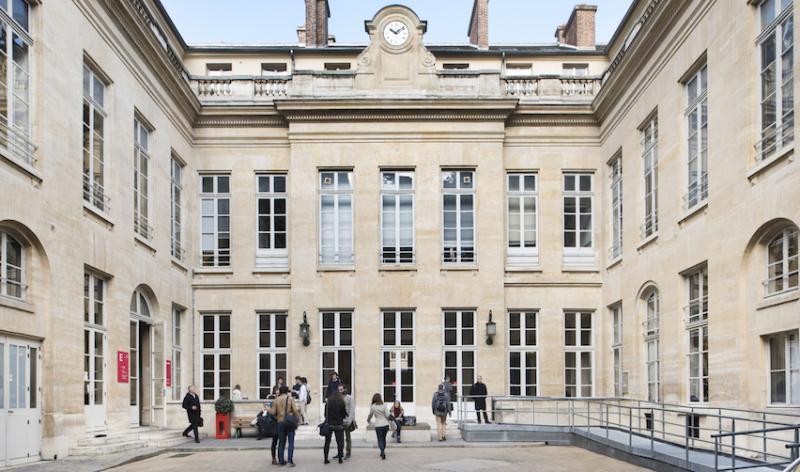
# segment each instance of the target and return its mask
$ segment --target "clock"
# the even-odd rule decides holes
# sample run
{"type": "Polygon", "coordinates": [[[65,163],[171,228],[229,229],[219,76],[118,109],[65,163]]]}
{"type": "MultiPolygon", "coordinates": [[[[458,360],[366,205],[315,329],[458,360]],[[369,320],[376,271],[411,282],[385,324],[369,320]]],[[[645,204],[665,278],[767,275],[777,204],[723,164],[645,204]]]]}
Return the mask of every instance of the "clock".
{"type": "Polygon", "coordinates": [[[402,22],[398,21],[392,21],[386,25],[383,32],[384,40],[391,46],[397,47],[401,46],[407,42],[410,34],[408,26],[402,22]]]}

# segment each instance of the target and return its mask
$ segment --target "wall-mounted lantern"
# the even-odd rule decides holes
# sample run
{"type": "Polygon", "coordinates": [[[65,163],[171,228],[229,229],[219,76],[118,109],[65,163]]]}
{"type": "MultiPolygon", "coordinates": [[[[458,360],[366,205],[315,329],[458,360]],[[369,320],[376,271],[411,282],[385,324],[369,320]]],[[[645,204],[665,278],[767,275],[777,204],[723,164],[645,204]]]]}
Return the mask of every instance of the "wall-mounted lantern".
{"type": "Polygon", "coordinates": [[[303,322],[299,326],[300,330],[299,332],[300,336],[303,340],[303,346],[310,346],[310,333],[309,329],[310,327],[307,321],[307,316],[305,310],[303,313],[303,322]]]}
{"type": "Polygon", "coordinates": [[[486,343],[488,345],[493,345],[493,337],[496,336],[497,332],[496,324],[493,320],[492,312],[490,309],[489,314],[489,319],[486,325],[486,336],[487,334],[486,343]]]}

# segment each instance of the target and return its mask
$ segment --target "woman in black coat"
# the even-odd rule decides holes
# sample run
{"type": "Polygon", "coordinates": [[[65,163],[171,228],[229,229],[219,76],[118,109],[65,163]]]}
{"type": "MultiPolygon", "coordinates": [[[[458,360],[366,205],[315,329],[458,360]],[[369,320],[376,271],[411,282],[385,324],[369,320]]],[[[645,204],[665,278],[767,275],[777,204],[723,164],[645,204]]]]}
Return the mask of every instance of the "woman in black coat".
{"type": "Polygon", "coordinates": [[[330,398],[330,397],[334,392],[338,392],[338,388],[341,383],[337,372],[332,372],[326,391],[326,398],[330,398]]]}
{"type": "Polygon", "coordinates": [[[473,399],[478,422],[481,423],[481,411],[486,423],[490,423],[487,415],[486,406],[487,387],[482,381],[482,377],[478,375],[476,383],[472,387],[470,392],[473,399]]]}
{"type": "Polygon", "coordinates": [[[187,412],[188,420],[190,424],[183,432],[183,436],[189,437],[189,432],[193,431],[196,444],[199,443],[198,427],[201,426],[201,404],[198,396],[196,393],[196,386],[190,386],[187,393],[182,402],[182,406],[187,412]]]}
{"type": "Polygon", "coordinates": [[[325,423],[328,427],[325,433],[324,454],[324,464],[330,463],[328,459],[331,439],[331,435],[335,435],[338,453],[334,458],[338,459],[339,464],[343,462],[344,432],[344,421],[347,416],[346,406],[342,395],[336,388],[329,396],[325,406],[325,423]]]}

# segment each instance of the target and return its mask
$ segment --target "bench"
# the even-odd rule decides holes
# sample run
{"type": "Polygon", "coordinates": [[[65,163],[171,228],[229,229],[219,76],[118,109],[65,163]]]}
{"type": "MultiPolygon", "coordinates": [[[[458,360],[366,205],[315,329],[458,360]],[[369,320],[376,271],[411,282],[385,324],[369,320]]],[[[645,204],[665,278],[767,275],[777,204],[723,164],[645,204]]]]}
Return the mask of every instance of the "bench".
{"type": "MultiPolygon", "coordinates": [[[[406,425],[402,426],[401,433],[401,440],[405,443],[426,443],[431,441],[431,426],[427,423],[419,422],[412,426],[406,425]]],[[[366,429],[367,434],[365,436],[366,443],[377,444],[377,438],[374,432],[374,425],[368,425],[366,429]]],[[[387,442],[392,442],[391,429],[387,435],[387,442]]]]}
{"type": "Polygon", "coordinates": [[[255,417],[242,416],[240,417],[235,417],[231,419],[231,430],[233,438],[238,438],[242,436],[242,430],[246,428],[251,428],[257,432],[257,427],[250,424],[255,417]]]}

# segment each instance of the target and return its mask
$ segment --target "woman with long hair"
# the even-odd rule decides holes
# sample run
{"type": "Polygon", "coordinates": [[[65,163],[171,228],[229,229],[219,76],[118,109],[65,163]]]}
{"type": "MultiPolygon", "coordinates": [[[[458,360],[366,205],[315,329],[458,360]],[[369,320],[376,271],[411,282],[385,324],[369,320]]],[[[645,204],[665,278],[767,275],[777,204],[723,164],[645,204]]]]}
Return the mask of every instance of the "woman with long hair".
{"type": "Polygon", "coordinates": [[[324,453],[324,464],[330,463],[328,458],[331,440],[331,436],[335,435],[338,453],[334,458],[338,460],[339,464],[343,462],[344,432],[344,421],[347,415],[346,407],[343,396],[338,389],[331,393],[325,405],[325,419],[324,424],[328,424],[325,432],[324,453]]]}
{"type": "Polygon", "coordinates": [[[390,427],[390,425],[393,421],[384,403],[380,394],[378,392],[373,396],[369,414],[367,418],[368,425],[374,417],[374,424],[379,450],[380,448],[380,457],[385,460],[386,437],[390,427]]]}
{"type": "Polygon", "coordinates": [[[396,399],[393,404],[390,412],[392,421],[394,421],[396,428],[395,432],[392,433],[392,437],[395,438],[397,443],[401,443],[401,437],[400,437],[402,426],[404,422],[404,411],[401,404],[399,400],[396,399]]]}

